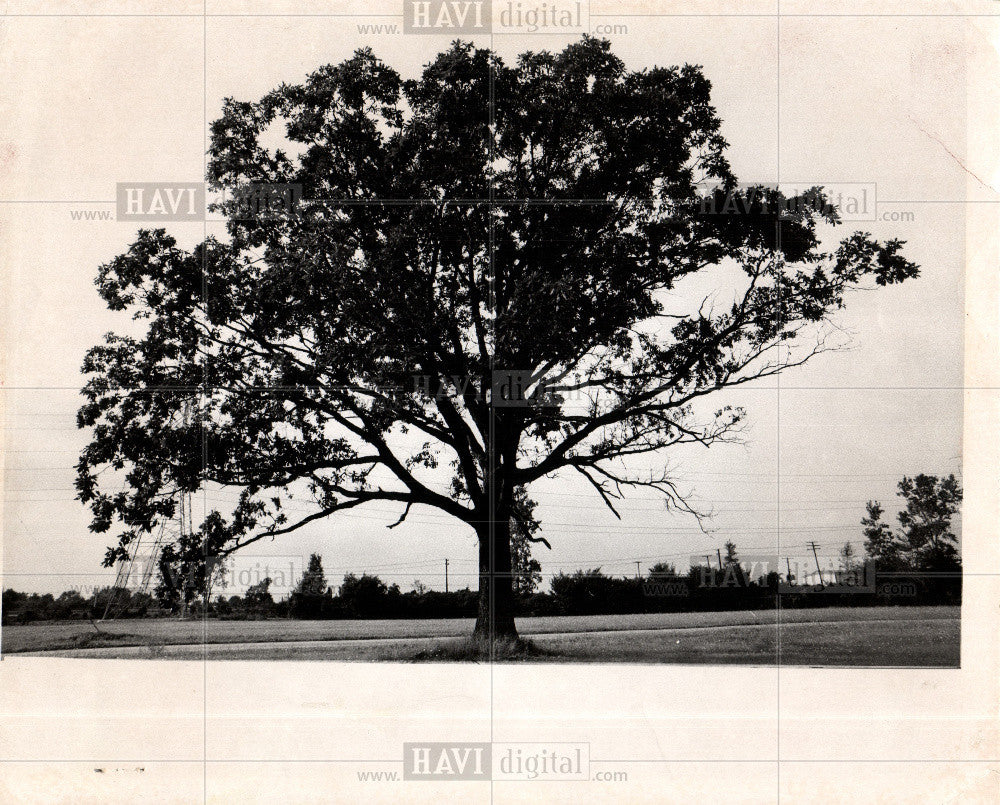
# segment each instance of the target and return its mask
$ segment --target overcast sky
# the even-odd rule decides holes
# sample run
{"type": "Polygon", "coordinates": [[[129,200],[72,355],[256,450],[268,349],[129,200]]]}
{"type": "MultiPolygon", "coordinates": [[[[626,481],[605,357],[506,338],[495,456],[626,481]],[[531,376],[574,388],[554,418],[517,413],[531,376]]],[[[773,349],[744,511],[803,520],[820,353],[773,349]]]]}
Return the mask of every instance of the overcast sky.
{"type": "MultiPolygon", "coordinates": [[[[534,550],[546,574],[589,566],[621,575],[664,559],[682,565],[732,539],[742,551],[800,557],[811,539],[830,557],[849,539],[859,549],[865,500],[877,497],[895,514],[895,484],[903,474],[961,471],[962,317],[966,197],[991,197],[987,187],[963,168],[965,117],[963,20],[915,17],[904,19],[788,19],[778,28],[775,19],[630,19],[630,32],[612,37],[614,50],[632,69],[689,62],[701,64],[710,79],[734,171],[742,180],[812,184],[871,183],[877,185],[878,216],[912,216],[912,220],[850,222],[839,229],[841,238],[852,228],[907,240],[906,255],[923,267],[920,280],[853,296],[835,323],[851,336],[851,350],[823,356],[773,383],[732,393],[724,402],[746,406],[750,418],[745,445],[687,449],[664,456],[696,503],[715,512],[704,534],[690,518],[668,514],[658,500],[640,493],[626,499],[618,522],[586,485],[570,478],[548,479],[533,488],[544,533],[553,546],[534,550]]],[[[99,567],[109,536],[88,533],[88,513],[73,497],[73,465],[88,436],[75,428],[83,353],[127,319],[105,310],[92,284],[98,265],[126,249],[136,233],[135,223],[73,219],[79,211],[112,211],[118,181],[200,181],[203,177],[206,123],[217,116],[225,95],[253,101],[282,82],[297,82],[322,64],[338,62],[365,45],[408,78],[449,43],[443,37],[358,34],[358,18],[209,19],[204,63],[201,18],[19,18],[5,21],[4,46],[15,69],[0,90],[5,108],[0,156],[0,231],[5,305],[3,587],[50,592],[107,583],[109,572],[99,567]]],[[[333,584],[347,571],[376,573],[408,590],[415,579],[443,589],[444,558],[450,559],[450,585],[475,587],[475,542],[470,530],[440,513],[417,508],[400,528],[386,530],[401,511],[379,502],[252,548],[239,567],[275,566],[320,552],[333,584]]],[[[225,227],[211,222],[169,226],[185,248],[225,227]]],[[[509,60],[525,46],[526,39],[496,38],[494,45],[509,60]]],[[[574,37],[536,36],[531,49],[559,49],[574,37]]],[[[196,499],[195,510],[221,497],[196,499]]]]}

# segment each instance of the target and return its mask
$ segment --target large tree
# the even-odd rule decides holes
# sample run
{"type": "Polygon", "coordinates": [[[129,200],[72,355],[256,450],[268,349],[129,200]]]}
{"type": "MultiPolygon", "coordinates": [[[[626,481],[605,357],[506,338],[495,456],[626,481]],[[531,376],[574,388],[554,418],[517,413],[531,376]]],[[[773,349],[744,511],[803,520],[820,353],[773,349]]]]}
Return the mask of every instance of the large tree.
{"type": "Polygon", "coordinates": [[[640,471],[637,458],[686,443],[710,444],[733,436],[744,412],[720,404],[715,415],[701,416],[700,399],[802,363],[824,349],[821,325],[855,287],[899,282],[918,273],[895,240],[882,243],[857,232],[825,252],[816,231],[840,220],[819,189],[788,199],[773,187],[740,188],[729,166],[707,79],[695,65],[628,71],[604,41],[586,38],[557,53],[525,53],[511,66],[489,51],[458,42],[407,81],[365,49],[340,65],[321,67],[301,84],[280,86],[255,103],[229,99],[211,131],[209,186],[223,194],[229,234],[186,251],[164,230],[142,231],[129,250],[100,268],[98,287],[111,309],[133,311],[145,327],[141,336],[111,335],[88,353],[81,425],[95,432],[79,463],[78,494],[94,508],[94,531],[122,530],[106,561],[126,556],[133,539],[173,514],[179,492],[238,489],[237,503],[195,534],[193,555],[222,555],[373,501],[396,503],[402,520],[414,505],[431,507],[469,525],[478,537],[481,600],[476,635],[514,637],[510,534],[516,491],[554,473],[579,473],[611,508],[629,485],[657,490],[670,507],[691,512],[669,473],[640,471]],[[244,204],[247,188],[294,185],[297,204],[254,214],[244,204]]]}
{"type": "Polygon", "coordinates": [[[911,477],[905,477],[898,483],[898,494],[905,502],[905,507],[899,512],[898,517],[902,532],[915,566],[929,570],[953,570],[961,566],[957,535],[952,531],[952,519],[960,510],[963,492],[960,484],[953,473],[945,477],[922,474],[911,477]]]}
{"type": "Polygon", "coordinates": [[[328,588],[320,554],[313,553],[310,556],[307,568],[303,573],[296,590],[300,595],[318,597],[324,595],[328,588]]]}
{"type": "Polygon", "coordinates": [[[894,533],[889,525],[882,520],[884,509],[878,501],[868,501],[866,506],[867,516],[861,519],[865,539],[864,547],[867,555],[875,565],[876,569],[886,571],[894,571],[899,570],[905,565],[904,554],[906,546],[894,533]]]}
{"type": "Polygon", "coordinates": [[[896,570],[909,569],[929,571],[952,571],[962,568],[958,538],[952,529],[952,519],[960,511],[963,494],[962,486],[953,473],[945,477],[923,474],[912,477],[905,476],[897,485],[897,494],[906,504],[897,516],[902,532],[897,535],[882,519],[884,509],[878,501],[868,501],[867,506],[868,516],[861,520],[864,530],[866,552],[880,570],[896,570]]]}

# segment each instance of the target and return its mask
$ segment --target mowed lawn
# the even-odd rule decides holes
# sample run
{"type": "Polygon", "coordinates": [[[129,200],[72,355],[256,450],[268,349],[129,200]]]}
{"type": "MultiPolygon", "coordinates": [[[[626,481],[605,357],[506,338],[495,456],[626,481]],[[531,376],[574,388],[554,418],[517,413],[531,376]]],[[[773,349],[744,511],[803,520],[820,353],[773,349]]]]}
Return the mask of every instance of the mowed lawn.
{"type": "MultiPolygon", "coordinates": [[[[776,611],[716,612],[522,618],[517,621],[520,634],[531,637],[541,652],[530,661],[553,662],[717,663],[806,665],[958,667],[960,628],[959,607],[898,607],[894,608],[835,608],[784,610],[776,611]]],[[[198,659],[270,659],[404,661],[416,659],[471,633],[473,621],[464,619],[421,620],[241,621],[149,619],[105,622],[99,635],[89,623],[72,622],[42,623],[4,627],[1,635],[3,654],[59,650],[60,656],[198,659]]]]}

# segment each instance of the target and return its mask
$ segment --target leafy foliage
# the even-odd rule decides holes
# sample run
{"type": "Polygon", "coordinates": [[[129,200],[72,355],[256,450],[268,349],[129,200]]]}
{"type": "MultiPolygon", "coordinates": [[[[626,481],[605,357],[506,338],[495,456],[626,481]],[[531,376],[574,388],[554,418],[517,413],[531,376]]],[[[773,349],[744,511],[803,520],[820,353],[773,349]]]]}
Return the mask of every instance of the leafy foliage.
{"type": "Polygon", "coordinates": [[[541,566],[537,559],[532,557],[531,544],[540,542],[550,547],[547,540],[536,535],[542,526],[534,516],[536,503],[528,497],[523,488],[519,488],[515,493],[514,507],[510,522],[511,566],[514,593],[521,595],[529,595],[535,592],[541,579],[541,566]]]}
{"type": "Polygon", "coordinates": [[[365,49],[339,65],[322,66],[299,85],[282,85],[255,102],[228,99],[212,129],[209,176],[229,233],[185,251],[164,229],[141,231],[130,249],[101,267],[96,285],[111,310],[130,311],[143,328],[140,335],[110,335],[88,352],[83,369],[89,376],[77,422],[94,433],[78,464],[77,493],[92,508],[94,532],[120,531],[105,561],[122,559],[135,537],[175,514],[179,494],[230,487],[238,493],[231,511],[212,511],[190,538],[173,547],[178,563],[197,563],[373,500],[397,503],[403,520],[413,505],[431,506],[472,526],[480,537],[481,590],[512,566],[508,533],[517,491],[557,472],[580,472],[610,508],[628,487],[654,488],[674,508],[693,513],[668,473],[632,474],[628,459],[687,443],[711,444],[736,437],[744,411],[725,407],[704,419],[694,405],[721,390],[773,375],[829,348],[820,326],[854,288],[900,282],[918,273],[895,239],[884,243],[858,232],[825,251],[816,232],[840,221],[819,188],[789,199],[773,188],[740,188],[729,166],[707,78],[694,66],[629,71],[605,42],[587,37],[557,53],[525,53],[510,66],[490,51],[457,42],[408,81],[365,49]],[[300,186],[302,203],[257,214],[246,210],[245,193],[263,185],[300,186]],[[496,406],[493,387],[497,371],[524,373],[526,394],[520,405],[496,406]],[[711,297],[692,294],[689,284],[713,266],[727,277],[711,297]]]}
{"type": "Polygon", "coordinates": [[[905,477],[898,484],[898,494],[906,504],[897,517],[902,530],[898,535],[881,519],[885,509],[876,501],[869,501],[867,505],[868,516],[862,520],[866,537],[865,550],[880,569],[890,570],[909,569],[932,571],[957,570],[961,565],[957,537],[952,530],[952,519],[960,510],[963,492],[961,486],[953,474],[943,478],[933,475],[919,474],[913,478],[905,477]]]}
{"type": "Polygon", "coordinates": [[[912,478],[904,477],[898,486],[900,495],[905,502],[905,508],[899,513],[898,518],[907,545],[917,564],[928,569],[949,569],[958,565],[958,540],[951,528],[952,517],[959,511],[963,493],[960,485],[953,474],[945,478],[920,474],[912,478]]]}
{"type": "Polygon", "coordinates": [[[297,592],[303,595],[310,596],[322,596],[328,588],[326,579],[322,564],[322,560],[319,554],[314,553],[310,555],[308,566],[304,572],[298,586],[297,592]]]}
{"type": "Polygon", "coordinates": [[[868,501],[867,506],[867,516],[862,519],[863,532],[866,539],[864,546],[866,554],[882,569],[891,570],[899,563],[903,546],[893,533],[890,526],[882,520],[884,509],[878,501],[868,501]]]}

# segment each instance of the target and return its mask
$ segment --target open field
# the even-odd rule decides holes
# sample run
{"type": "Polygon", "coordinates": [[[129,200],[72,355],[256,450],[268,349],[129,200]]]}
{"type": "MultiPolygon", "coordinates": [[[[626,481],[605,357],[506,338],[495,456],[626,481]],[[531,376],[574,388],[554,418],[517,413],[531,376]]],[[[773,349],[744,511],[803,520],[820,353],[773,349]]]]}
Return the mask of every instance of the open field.
{"type": "MultiPolygon", "coordinates": [[[[522,636],[530,636],[542,653],[531,661],[568,662],[710,663],[777,664],[799,665],[876,666],[880,665],[954,667],[959,664],[959,607],[905,607],[901,608],[835,608],[787,610],[775,611],[717,612],[523,618],[517,622],[522,636]]],[[[188,621],[153,619],[104,622],[99,635],[88,622],[54,622],[4,627],[2,634],[3,654],[42,652],[54,656],[201,659],[277,659],[407,661],[427,655],[472,632],[472,620],[260,621],[188,621]]]]}

